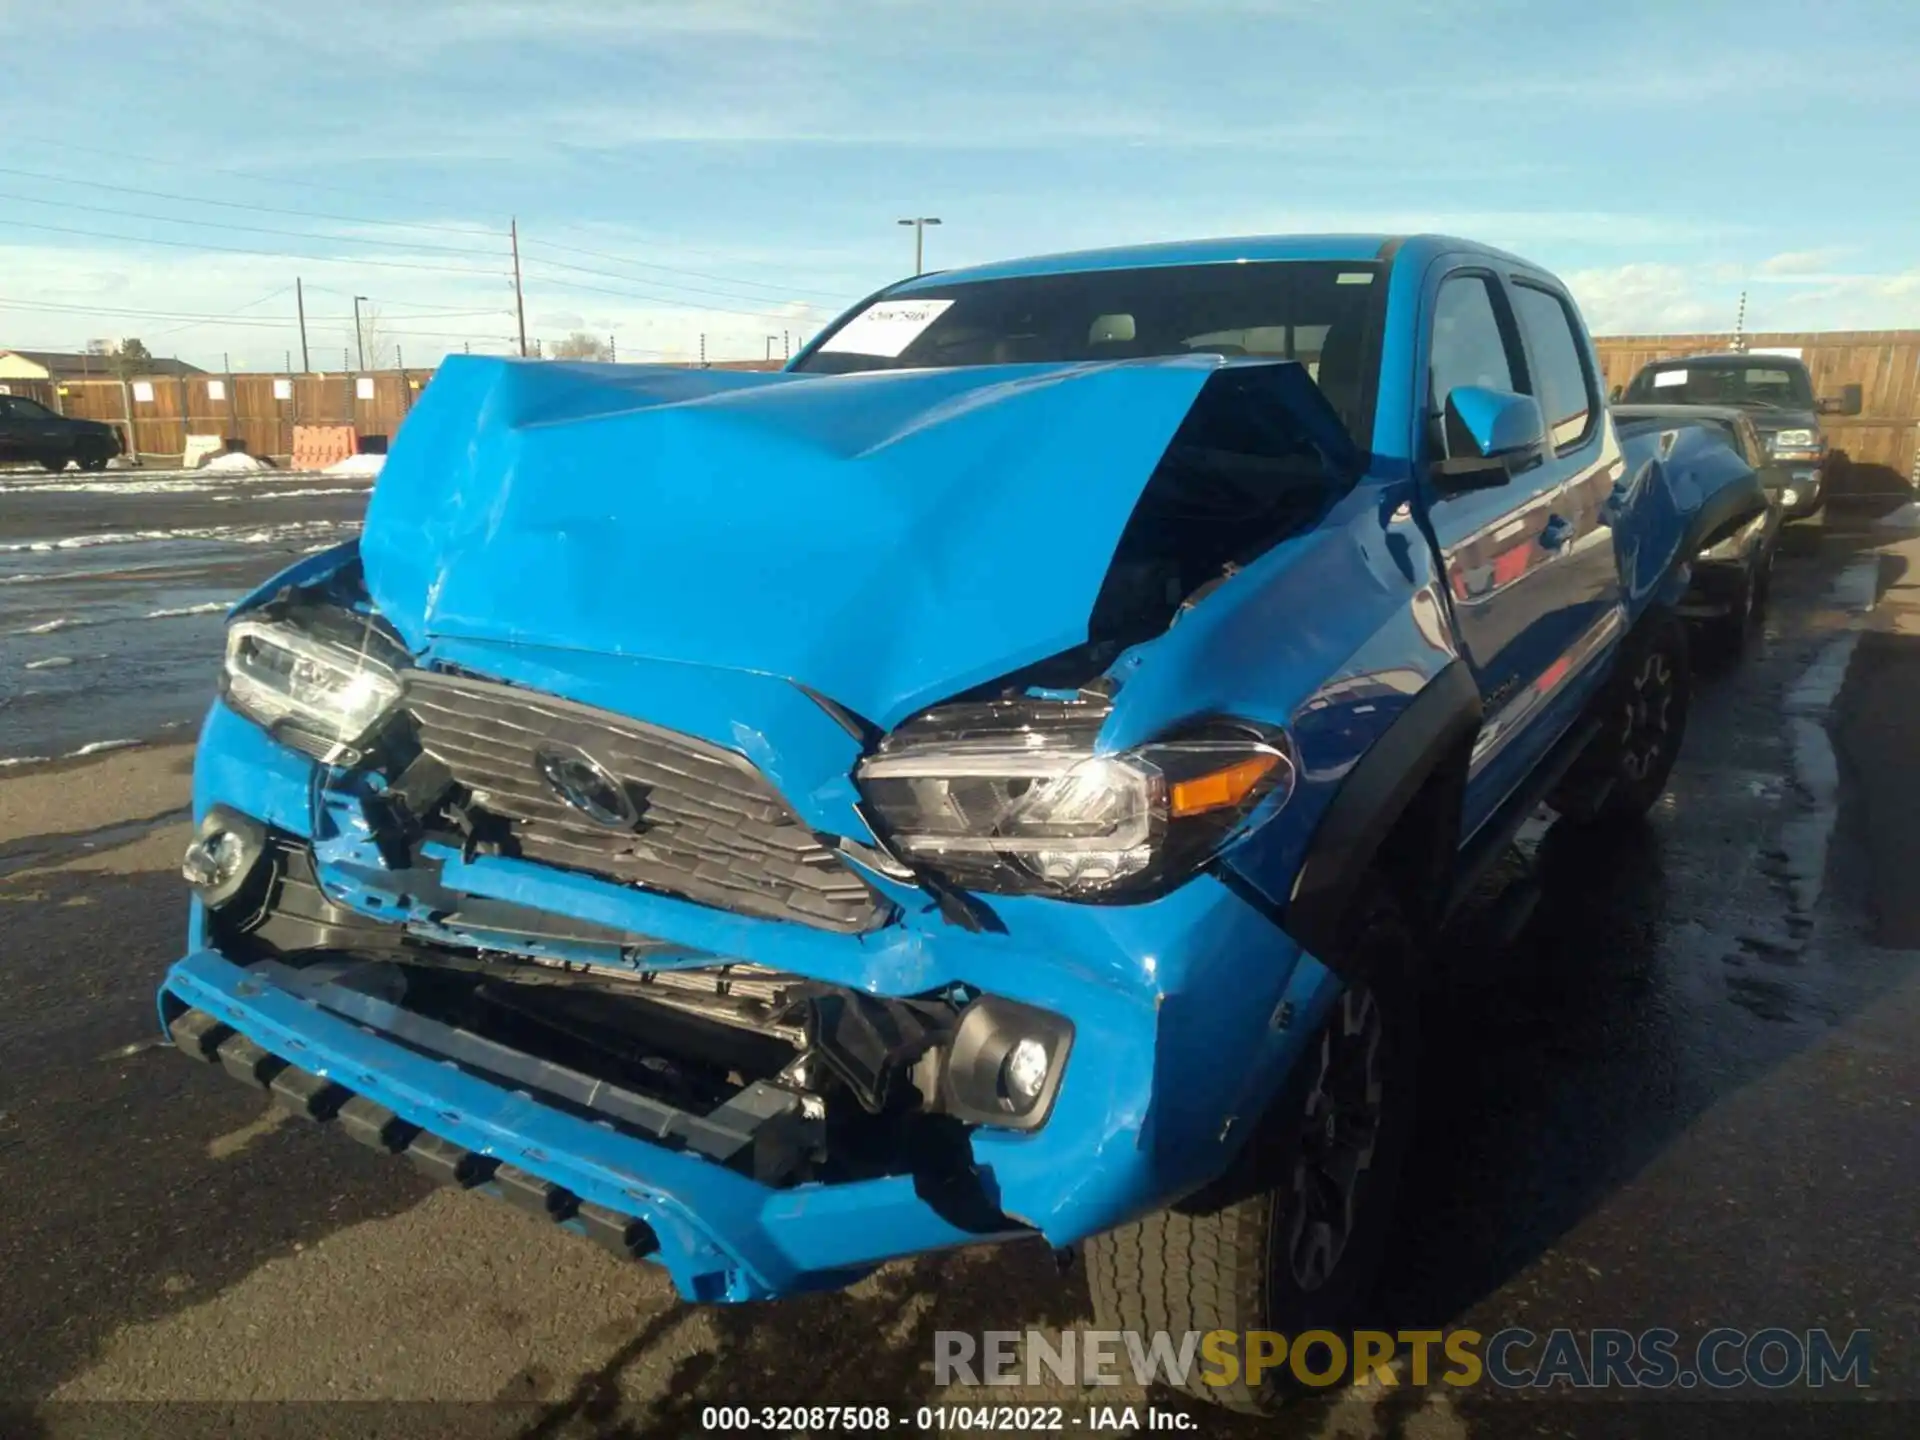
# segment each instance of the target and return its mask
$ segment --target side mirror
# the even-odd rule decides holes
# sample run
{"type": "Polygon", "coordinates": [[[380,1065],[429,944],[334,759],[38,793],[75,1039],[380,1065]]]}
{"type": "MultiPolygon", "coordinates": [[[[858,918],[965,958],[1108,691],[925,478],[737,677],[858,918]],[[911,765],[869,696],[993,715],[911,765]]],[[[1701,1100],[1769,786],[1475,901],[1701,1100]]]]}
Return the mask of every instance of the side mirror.
{"type": "Polygon", "coordinates": [[[1478,386],[1459,386],[1446,396],[1443,423],[1448,457],[1433,466],[1433,482],[1442,494],[1495,487],[1543,462],[1547,449],[1547,431],[1538,404],[1532,397],[1478,386]]]}
{"type": "Polygon", "coordinates": [[[1837,414],[1843,416],[1858,416],[1862,410],[1862,387],[1858,384],[1849,384],[1842,387],[1841,392],[1838,396],[1821,398],[1817,407],[1822,414],[1837,414]]]}

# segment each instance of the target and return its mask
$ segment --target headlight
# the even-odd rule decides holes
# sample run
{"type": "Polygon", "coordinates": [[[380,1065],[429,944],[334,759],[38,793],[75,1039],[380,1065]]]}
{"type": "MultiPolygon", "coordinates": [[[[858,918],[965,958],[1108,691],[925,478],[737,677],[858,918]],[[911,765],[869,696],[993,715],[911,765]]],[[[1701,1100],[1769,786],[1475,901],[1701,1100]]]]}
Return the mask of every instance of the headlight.
{"type": "Polygon", "coordinates": [[[359,746],[399,700],[401,687],[393,664],[371,652],[372,631],[358,646],[347,636],[335,637],[271,621],[244,618],[229,625],[222,688],[228,703],[289,745],[330,764],[352,764],[360,758],[359,746]]]}
{"type": "Polygon", "coordinates": [[[1213,856],[1255,813],[1270,814],[1290,793],[1295,773],[1283,734],[1238,721],[1217,721],[1120,754],[1096,754],[1092,743],[1106,712],[1102,705],[1001,703],[942,707],[897,730],[859,770],[859,784],[885,837],[902,859],[926,866],[963,887],[999,893],[1044,893],[1081,898],[1148,891],[1184,878],[1213,856]]]}
{"type": "Polygon", "coordinates": [[[1789,429],[1776,432],[1770,438],[1770,447],[1775,450],[1802,450],[1814,448],[1817,443],[1815,433],[1809,429],[1789,429]]]}
{"type": "Polygon", "coordinates": [[[1796,505],[1800,498],[1799,493],[1795,488],[1787,487],[1781,491],[1781,502],[1783,506],[1790,507],[1796,505]]]}

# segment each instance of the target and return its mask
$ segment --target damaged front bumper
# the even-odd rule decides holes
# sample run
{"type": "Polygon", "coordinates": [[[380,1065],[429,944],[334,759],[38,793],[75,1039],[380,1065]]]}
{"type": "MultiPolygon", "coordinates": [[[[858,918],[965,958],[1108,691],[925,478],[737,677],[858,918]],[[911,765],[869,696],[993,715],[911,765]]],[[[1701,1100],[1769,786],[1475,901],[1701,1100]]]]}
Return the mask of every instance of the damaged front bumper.
{"type": "Polygon", "coordinates": [[[171,1037],[189,1055],[219,1062],[239,1079],[267,1087],[284,1106],[309,1119],[336,1122],[357,1140],[410,1160],[442,1182],[488,1190],[630,1257],[661,1263],[686,1299],[742,1302],[845,1284],[887,1258],[1007,1237],[1023,1228],[966,1229],[944,1218],[907,1176],[783,1191],[761,1184],[725,1163],[728,1141],[749,1146],[769,1127],[766,1116],[693,1126],[693,1118],[661,1105],[645,1116],[628,1110],[621,1128],[550,1104],[458,1065],[381,1027],[407,1018],[376,1001],[361,1007],[327,987],[288,985],[288,974],[236,965],[213,950],[199,950],[172,966],[162,994],[162,1016],[171,1037]],[[650,1121],[655,1139],[636,1133],[650,1121]]]}
{"type": "MultiPolygon", "coordinates": [[[[934,912],[906,915],[857,933],[738,913],[523,860],[428,847],[410,869],[384,867],[371,840],[343,824],[328,769],[217,703],[204,726],[195,782],[196,818],[227,810],[253,821],[275,849],[271,895],[194,904],[188,954],[165,977],[160,1021],[180,1047],[272,1092],[285,1106],[410,1160],[444,1181],[493,1192],[624,1253],[662,1265],[687,1299],[744,1301],[843,1285],[891,1258],[1025,1235],[1061,1247],[1164,1206],[1220,1174],[1337,987],[1254,900],[1209,873],[1147,903],[1088,907],[1034,896],[997,898],[995,928],[960,926],[934,912]],[[799,1038],[774,1014],[760,1028],[794,1044],[794,1067],[743,1061],[719,1092],[672,1093],[647,1083],[647,1054],[606,1066],[535,1045],[384,983],[397,966],[466,986],[477,957],[482,981],[518,994],[523,978],[560,993],[568,975],[630,981],[584,955],[599,930],[618,931],[651,982],[727,971],[794,979],[818,1001],[799,1038]],[[939,1092],[908,1064],[932,1047],[949,1070],[962,1063],[964,1015],[992,1007],[1053,1020],[1064,1037],[1038,1123],[1025,1127],[912,1097],[939,1092]],[[894,1069],[894,1099],[870,1116],[846,1080],[861,1056],[841,1053],[835,1085],[810,1076],[823,1013],[883,1008],[858,1034],[884,1049],[898,1016],[931,1015],[929,1032],[894,1069]],[[944,1029],[927,996],[963,994],[944,1029]],[[238,925],[239,909],[269,916],[238,925]]],[[[866,1046],[876,1076],[893,1063],[866,1046]]]]}

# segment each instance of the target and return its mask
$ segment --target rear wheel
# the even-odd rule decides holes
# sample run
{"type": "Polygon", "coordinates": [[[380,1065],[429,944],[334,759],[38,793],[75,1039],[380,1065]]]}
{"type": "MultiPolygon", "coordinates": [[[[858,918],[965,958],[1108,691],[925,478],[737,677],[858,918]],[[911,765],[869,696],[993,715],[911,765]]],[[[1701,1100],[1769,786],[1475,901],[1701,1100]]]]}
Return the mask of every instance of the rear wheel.
{"type": "MultiPolygon", "coordinates": [[[[1148,1332],[1275,1331],[1292,1337],[1312,1328],[1351,1333],[1371,1296],[1390,1229],[1394,1198],[1411,1130],[1417,1034],[1412,996],[1414,948],[1410,929],[1385,886],[1373,886],[1356,909],[1346,950],[1357,974],[1303,1050],[1290,1076],[1224,1181],[1191,1201],[1086,1242],[1088,1274],[1096,1314],[1102,1326],[1148,1332]]],[[[1197,1397],[1245,1411],[1269,1412],[1290,1388],[1278,1365],[1250,1385],[1243,1371],[1232,1386],[1203,1386],[1196,1366],[1186,1386],[1197,1397]]],[[[1324,1371],[1328,1357],[1309,1354],[1315,1371],[1324,1371]]]]}
{"type": "Polygon", "coordinates": [[[1645,619],[1624,645],[1598,711],[1602,727],[1548,801],[1564,818],[1577,822],[1614,822],[1644,817],[1664,792],[1682,742],[1689,708],[1691,671],[1686,629],[1676,617],[1664,612],[1645,619]]]}
{"type": "Polygon", "coordinates": [[[79,457],[78,464],[83,471],[96,472],[105,470],[109,462],[110,457],[104,454],[90,453],[79,457]]]}
{"type": "Polygon", "coordinates": [[[62,454],[42,456],[38,462],[44,470],[53,473],[63,472],[74,457],[69,454],[62,454]]]}

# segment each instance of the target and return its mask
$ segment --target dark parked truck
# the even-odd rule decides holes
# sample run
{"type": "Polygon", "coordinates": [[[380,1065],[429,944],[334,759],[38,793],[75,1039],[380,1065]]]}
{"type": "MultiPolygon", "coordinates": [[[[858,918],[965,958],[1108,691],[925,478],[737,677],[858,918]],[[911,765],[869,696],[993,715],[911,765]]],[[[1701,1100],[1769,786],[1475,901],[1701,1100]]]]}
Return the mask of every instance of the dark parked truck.
{"type": "Polygon", "coordinates": [[[1780,491],[1785,521],[1816,525],[1823,523],[1827,498],[1829,443],[1819,420],[1822,414],[1858,415],[1862,407],[1861,386],[1848,385],[1839,396],[1816,399],[1809,370],[1796,354],[1736,351],[1666,359],[1650,363],[1638,371],[1619,398],[1634,406],[1681,406],[1734,407],[1748,413],[1771,460],[1785,469],[1789,481],[1780,491]]]}
{"type": "MultiPolygon", "coordinates": [[[[1765,506],[1750,471],[1707,476],[1615,436],[1590,342],[1562,285],[1523,260],[1455,239],[1319,238],[1223,241],[1061,256],[903,281],[836,322],[779,375],[451,358],[398,436],[357,542],[306,559],[236,607],[195,770],[191,935],[159,994],[160,1021],[180,1047],[367,1143],[663,1267],[690,1301],[744,1301],[844,1285],[894,1257],[1022,1236],[1085,1249],[1102,1320],[1151,1330],[1282,1329],[1353,1322],[1374,1278],[1410,1127],[1421,942],[1543,799],[1579,826],[1636,818],[1660,796],[1682,738],[1690,679],[1678,604],[1694,557],[1765,506]]],[[[1275,1397],[1240,1384],[1210,1397],[1254,1407],[1275,1397]]]]}
{"type": "Polygon", "coordinates": [[[72,463],[87,471],[104,470],[110,460],[122,454],[123,446],[118,429],[101,422],[66,417],[30,398],[0,393],[0,463],[36,463],[48,471],[61,471],[72,463]]]}

